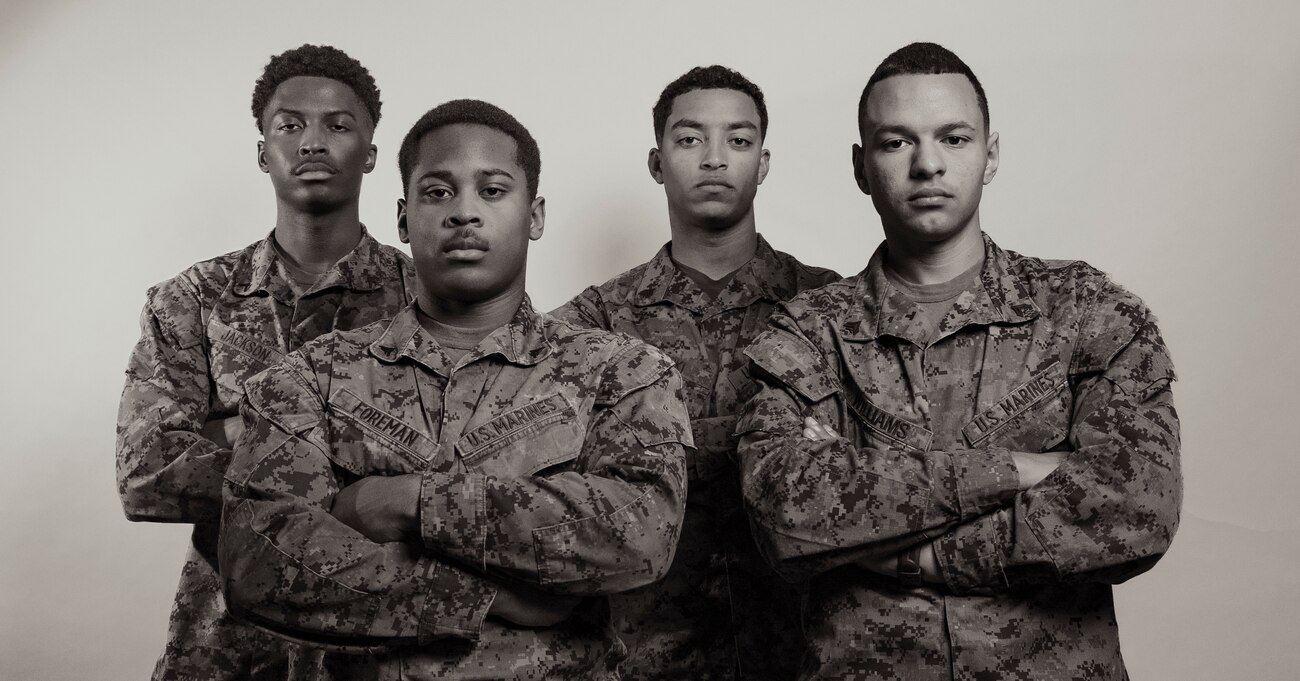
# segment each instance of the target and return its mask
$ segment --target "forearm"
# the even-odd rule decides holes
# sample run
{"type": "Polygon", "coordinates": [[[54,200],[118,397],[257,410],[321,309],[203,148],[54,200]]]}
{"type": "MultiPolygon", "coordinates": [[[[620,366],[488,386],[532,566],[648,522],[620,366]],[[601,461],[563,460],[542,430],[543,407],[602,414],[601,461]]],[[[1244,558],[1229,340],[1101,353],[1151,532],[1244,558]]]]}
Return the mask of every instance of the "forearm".
{"type": "Polygon", "coordinates": [[[680,445],[660,445],[645,449],[636,465],[624,468],[620,477],[573,472],[505,479],[473,473],[426,473],[420,509],[421,533],[426,547],[435,553],[489,571],[499,570],[512,577],[556,593],[589,595],[619,592],[643,585],[660,578],[670,565],[684,507],[685,474],[680,445]]]}
{"type": "Polygon", "coordinates": [[[768,387],[751,404],[743,428],[750,427],[741,444],[745,494],[760,541],[768,556],[794,573],[817,572],[866,557],[885,556],[937,534],[953,524],[1001,504],[1014,494],[1018,479],[1011,453],[1002,449],[931,452],[854,447],[849,440],[833,434],[822,439],[812,439],[802,425],[820,423],[816,418],[796,419],[805,410],[826,419],[835,418],[829,404],[800,406],[790,394],[768,387]]]}
{"type": "Polygon", "coordinates": [[[209,386],[206,355],[197,343],[183,348],[165,335],[159,322],[147,307],[142,320],[142,335],[129,360],[118,414],[116,471],[119,492],[126,515],[131,520],[163,522],[215,523],[220,519],[222,479],[231,455],[229,445],[211,440],[204,431],[209,415],[209,386]]]}

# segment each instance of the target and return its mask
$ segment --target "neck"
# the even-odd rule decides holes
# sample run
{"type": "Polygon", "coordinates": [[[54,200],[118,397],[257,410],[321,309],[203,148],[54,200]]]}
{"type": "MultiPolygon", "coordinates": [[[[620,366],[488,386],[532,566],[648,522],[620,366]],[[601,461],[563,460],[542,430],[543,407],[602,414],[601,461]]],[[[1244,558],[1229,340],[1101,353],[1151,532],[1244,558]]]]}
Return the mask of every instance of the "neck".
{"type": "Polygon", "coordinates": [[[971,225],[950,237],[939,241],[922,241],[906,238],[890,230],[886,230],[887,251],[885,256],[886,264],[904,279],[917,284],[926,285],[945,283],[973,267],[984,257],[984,244],[978,222],[974,220],[971,225]]]}
{"type": "Polygon", "coordinates": [[[422,313],[445,325],[466,328],[486,328],[495,329],[510,322],[521,303],[524,296],[523,286],[512,286],[505,291],[493,297],[477,301],[469,302],[440,298],[432,295],[421,296],[418,302],[419,309],[422,313]]]}
{"type": "Polygon", "coordinates": [[[670,222],[673,259],[714,279],[718,279],[738,269],[752,258],[757,248],[757,236],[752,207],[743,220],[722,230],[703,228],[680,221],[670,213],[670,222]]]}
{"type": "Polygon", "coordinates": [[[286,206],[281,202],[278,206],[274,236],[278,245],[300,267],[309,271],[319,272],[327,269],[354,249],[360,241],[362,234],[357,203],[353,203],[337,211],[321,214],[311,214],[286,206]]]}

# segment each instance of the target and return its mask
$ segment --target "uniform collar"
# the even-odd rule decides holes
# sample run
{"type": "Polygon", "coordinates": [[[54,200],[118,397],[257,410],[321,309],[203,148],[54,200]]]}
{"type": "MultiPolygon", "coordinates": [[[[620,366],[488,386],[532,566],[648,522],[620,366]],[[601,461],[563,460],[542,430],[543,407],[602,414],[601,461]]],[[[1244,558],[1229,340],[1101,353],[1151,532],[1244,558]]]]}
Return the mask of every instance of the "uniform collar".
{"type": "Polygon", "coordinates": [[[540,362],[553,352],[554,347],[547,336],[544,318],[532,306],[529,297],[525,295],[510,322],[495,330],[456,363],[451,362],[435,338],[423,328],[419,321],[417,302],[413,302],[396,315],[381,336],[370,345],[370,352],[383,362],[395,362],[408,358],[443,376],[448,376],[456,364],[464,365],[491,355],[497,355],[510,363],[522,366],[531,366],[540,362]]]}
{"type": "MultiPolygon", "coordinates": [[[[379,244],[362,225],[361,239],[353,250],[335,263],[307,293],[313,293],[332,288],[339,287],[354,291],[370,291],[380,288],[390,274],[391,264],[386,262],[379,244]]],[[[273,233],[256,245],[247,259],[240,263],[233,274],[235,294],[246,296],[265,291],[281,302],[291,304],[296,298],[289,284],[290,276],[272,241],[273,233]]]]}
{"type": "MultiPolygon", "coordinates": [[[[983,234],[985,256],[977,287],[961,294],[954,304],[954,312],[944,319],[940,337],[969,325],[1013,324],[1027,322],[1039,316],[1040,312],[1029,294],[1028,284],[1012,272],[1010,255],[995,244],[987,234],[983,234]]],[[[922,345],[924,333],[916,304],[890,285],[885,275],[883,263],[888,244],[882,243],[872,256],[867,266],[857,278],[856,299],[862,301],[841,325],[841,333],[846,340],[869,341],[881,336],[894,336],[922,345]]]]}
{"type": "Polygon", "coordinates": [[[738,269],[730,282],[719,294],[717,300],[712,300],[673,263],[671,257],[671,243],[665,244],[648,264],[640,280],[633,302],[636,306],[647,306],[667,302],[698,313],[715,304],[725,309],[748,306],[758,299],[766,299],[774,302],[787,298],[784,284],[793,278],[788,271],[789,267],[759,233],[754,256],[738,269]]]}

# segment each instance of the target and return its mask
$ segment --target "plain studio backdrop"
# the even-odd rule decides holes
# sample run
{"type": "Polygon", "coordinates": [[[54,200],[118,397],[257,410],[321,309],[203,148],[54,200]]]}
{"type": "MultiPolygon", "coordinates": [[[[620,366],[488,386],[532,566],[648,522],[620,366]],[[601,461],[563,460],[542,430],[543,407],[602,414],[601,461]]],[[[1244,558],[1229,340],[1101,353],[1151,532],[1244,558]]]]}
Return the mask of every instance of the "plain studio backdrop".
{"type": "Polygon", "coordinates": [[[1168,555],[1152,571],[1116,588],[1123,652],[1135,679],[1292,679],[1300,662],[1300,465],[1296,443],[1300,347],[1294,288],[1300,206],[1300,12],[1296,3],[907,3],[635,3],[307,3],[45,2],[0,3],[0,127],[4,132],[0,201],[3,230],[3,474],[0,487],[0,675],[7,679],[144,679],[160,653],[190,527],[126,522],[114,486],[114,428],[125,363],[136,338],[145,289],[192,264],[264,238],[275,220],[272,187],[255,163],[256,130],[249,108],[252,86],[271,55],[306,42],[340,46],[371,69],[383,93],[378,167],[363,183],[361,218],[379,240],[396,245],[397,148],[408,127],[422,112],[449,98],[482,97],[516,114],[541,143],[548,230],[531,251],[528,289],[542,310],[651,257],[668,236],[665,198],[644,167],[653,139],[650,109],[662,87],[692,66],[722,62],[761,85],[770,109],[771,172],[757,195],[758,228],[775,247],[845,274],[858,272],[882,237],[877,215],[850,175],[856,99],[875,65],[892,50],[916,39],[942,43],[968,61],[987,89],[993,129],[1001,133],[1001,169],[984,194],[983,226],[1003,247],[1038,257],[1086,259],[1144,298],[1157,314],[1177,367],[1186,495],[1181,528],[1168,555]]]}

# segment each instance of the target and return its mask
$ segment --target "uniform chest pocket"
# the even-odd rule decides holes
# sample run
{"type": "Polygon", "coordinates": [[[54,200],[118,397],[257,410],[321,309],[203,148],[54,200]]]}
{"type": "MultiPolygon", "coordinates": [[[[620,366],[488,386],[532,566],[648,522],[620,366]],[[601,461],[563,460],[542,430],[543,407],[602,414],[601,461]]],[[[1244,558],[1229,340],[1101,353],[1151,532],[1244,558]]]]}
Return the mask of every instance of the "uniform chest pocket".
{"type": "Polygon", "coordinates": [[[341,389],[330,398],[328,419],[330,428],[331,458],[335,464],[358,476],[379,475],[397,475],[423,471],[427,466],[437,445],[427,435],[395,415],[366,402],[348,389],[341,389]]]}
{"type": "Polygon", "coordinates": [[[1033,452],[1050,451],[1062,443],[1068,435],[1070,416],[1070,394],[1065,376],[1055,363],[1047,369],[1032,376],[1028,381],[1014,389],[992,406],[979,414],[963,428],[963,435],[971,447],[1001,446],[1014,451],[1033,452]]]}
{"type": "Polygon", "coordinates": [[[557,393],[494,415],[491,420],[466,432],[457,442],[456,451],[465,465],[474,471],[505,477],[520,477],[538,474],[548,469],[565,470],[573,468],[583,445],[584,431],[575,410],[563,396],[557,393]]]}

